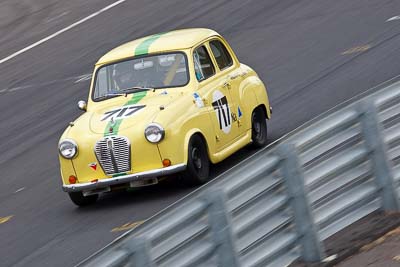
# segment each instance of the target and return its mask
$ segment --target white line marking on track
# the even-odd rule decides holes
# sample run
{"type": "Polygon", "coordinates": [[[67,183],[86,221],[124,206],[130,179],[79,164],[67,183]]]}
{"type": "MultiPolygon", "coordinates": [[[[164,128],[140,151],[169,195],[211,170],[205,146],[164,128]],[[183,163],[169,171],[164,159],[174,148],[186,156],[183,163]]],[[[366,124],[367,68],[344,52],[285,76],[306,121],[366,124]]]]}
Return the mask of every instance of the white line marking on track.
{"type": "Polygon", "coordinates": [[[63,13],[56,16],[47,20],[46,23],[50,23],[51,22],[57,20],[62,17],[68,14],[69,14],[68,10],[67,12],[63,12],[63,13]]]}
{"type": "Polygon", "coordinates": [[[87,21],[94,17],[95,17],[108,10],[126,1],[127,0],[120,0],[112,4],[76,22],[67,27],[36,42],[12,54],[0,60],[0,64],[4,63],[13,58],[25,52],[30,50],[35,47],[45,42],[50,40],[63,33],[87,21]]]}
{"type": "Polygon", "coordinates": [[[92,74],[86,74],[78,77],[80,78],[73,83],[77,83],[89,80],[92,78],[92,74]]]}
{"type": "Polygon", "coordinates": [[[27,88],[25,85],[25,87],[21,86],[23,87],[17,87],[9,89],[9,92],[12,92],[27,88]]]}
{"type": "Polygon", "coordinates": [[[25,188],[26,187],[21,187],[23,188],[20,188],[14,192],[17,193],[23,191],[25,188]]]}
{"type": "Polygon", "coordinates": [[[0,93],[4,93],[11,92],[19,91],[23,89],[27,89],[30,88],[47,86],[53,84],[60,82],[64,82],[72,80],[76,80],[74,83],[82,82],[87,80],[91,78],[92,75],[90,74],[86,74],[84,75],[76,76],[63,79],[46,82],[39,84],[34,84],[22,86],[14,87],[0,90],[0,93]]]}
{"type": "Polygon", "coordinates": [[[400,20],[400,16],[395,16],[391,18],[390,18],[387,20],[385,21],[388,22],[398,20],[400,20]]]}

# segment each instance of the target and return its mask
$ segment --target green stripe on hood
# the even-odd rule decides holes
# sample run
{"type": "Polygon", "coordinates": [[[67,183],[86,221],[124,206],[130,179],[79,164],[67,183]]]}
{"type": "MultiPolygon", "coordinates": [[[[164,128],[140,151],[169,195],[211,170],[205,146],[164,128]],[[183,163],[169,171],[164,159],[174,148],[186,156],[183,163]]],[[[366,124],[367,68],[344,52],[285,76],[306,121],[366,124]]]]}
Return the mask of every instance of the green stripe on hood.
{"type": "MultiPolygon", "coordinates": [[[[108,122],[106,127],[104,131],[104,136],[117,135],[119,130],[119,128],[123,120],[124,119],[116,119],[113,124],[111,121],[108,122]],[[112,129],[112,131],[109,130],[112,129]]],[[[131,99],[127,102],[124,105],[124,106],[136,104],[147,95],[147,91],[140,91],[142,92],[133,93],[133,95],[131,99]]]]}

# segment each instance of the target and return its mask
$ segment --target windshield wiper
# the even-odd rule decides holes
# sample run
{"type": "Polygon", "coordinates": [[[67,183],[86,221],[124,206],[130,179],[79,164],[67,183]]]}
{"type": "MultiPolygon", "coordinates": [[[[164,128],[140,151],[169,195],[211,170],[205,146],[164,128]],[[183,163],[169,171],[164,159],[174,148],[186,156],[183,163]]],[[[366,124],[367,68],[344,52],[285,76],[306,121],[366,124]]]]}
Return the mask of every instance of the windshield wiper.
{"type": "Polygon", "coordinates": [[[154,91],[156,89],[149,87],[144,87],[134,86],[136,87],[132,87],[116,91],[111,92],[103,96],[97,98],[97,100],[103,100],[109,97],[118,96],[123,96],[127,97],[128,94],[133,93],[139,91],[147,91],[152,90],[154,91]]]}
{"type": "Polygon", "coordinates": [[[124,89],[118,91],[117,94],[122,95],[128,94],[131,93],[138,91],[146,91],[153,90],[153,91],[156,89],[149,87],[143,87],[139,86],[136,86],[132,87],[124,89]]]}

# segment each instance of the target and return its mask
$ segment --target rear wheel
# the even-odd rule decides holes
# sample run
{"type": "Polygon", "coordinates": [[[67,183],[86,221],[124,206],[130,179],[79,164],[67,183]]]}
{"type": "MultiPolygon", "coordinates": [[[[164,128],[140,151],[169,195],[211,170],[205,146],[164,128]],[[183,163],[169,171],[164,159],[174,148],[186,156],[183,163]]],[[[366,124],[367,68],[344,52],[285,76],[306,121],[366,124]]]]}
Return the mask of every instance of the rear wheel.
{"type": "Polygon", "coordinates": [[[192,185],[199,185],[204,183],[208,181],[209,177],[210,162],[207,153],[207,149],[203,140],[199,135],[195,135],[190,138],[188,149],[188,158],[187,167],[183,175],[184,180],[187,184],[192,185]]]}
{"type": "Polygon", "coordinates": [[[253,111],[252,116],[252,146],[257,148],[265,146],[267,143],[267,126],[266,117],[264,112],[260,106],[253,111]]]}
{"type": "Polygon", "coordinates": [[[77,205],[78,206],[87,206],[96,202],[98,198],[98,194],[86,196],[84,196],[82,192],[68,192],[69,196],[73,203],[77,205]]]}

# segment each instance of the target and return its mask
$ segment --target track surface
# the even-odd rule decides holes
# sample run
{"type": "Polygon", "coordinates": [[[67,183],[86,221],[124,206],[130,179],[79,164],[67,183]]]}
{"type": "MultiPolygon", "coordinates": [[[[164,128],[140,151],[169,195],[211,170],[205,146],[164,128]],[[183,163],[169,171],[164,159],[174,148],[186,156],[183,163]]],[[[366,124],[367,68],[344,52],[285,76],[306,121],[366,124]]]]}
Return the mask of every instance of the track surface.
{"type": "MultiPolygon", "coordinates": [[[[127,0],[123,3],[84,23],[0,65],[0,171],[0,266],[72,266],[113,240],[123,232],[110,230],[125,224],[144,220],[194,189],[155,186],[146,189],[103,196],[96,205],[83,209],[75,207],[61,190],[57,154],[57,141],[67,123],[80,114],[76,107],[77,100],[87,98],[88,82],[82,75],[91,73],[93,65],[102,54],[121,43],[141,36],[178,28],[197,27],[213,28],[225,36],[237,53],[240,60],[254,67],[267,84],[274,113],[269,125],[270,139],[274,140],[324,111],[380,83],[400,74],[400,20],[385,21],[400,14],[400,2],[392,0],[371,1],[367,0],[330,0],[200,1],[170,0],[164,1],[127,0]]],[[[54,0],[25,0],[21,1],[1,0],[0,5],[0,60],[28,46],[113,3],[109,0],[66,1],[54,0]]],[[[214,177],[254,152],[248,149],[244,149],[212,169],[214,177]]]]}

